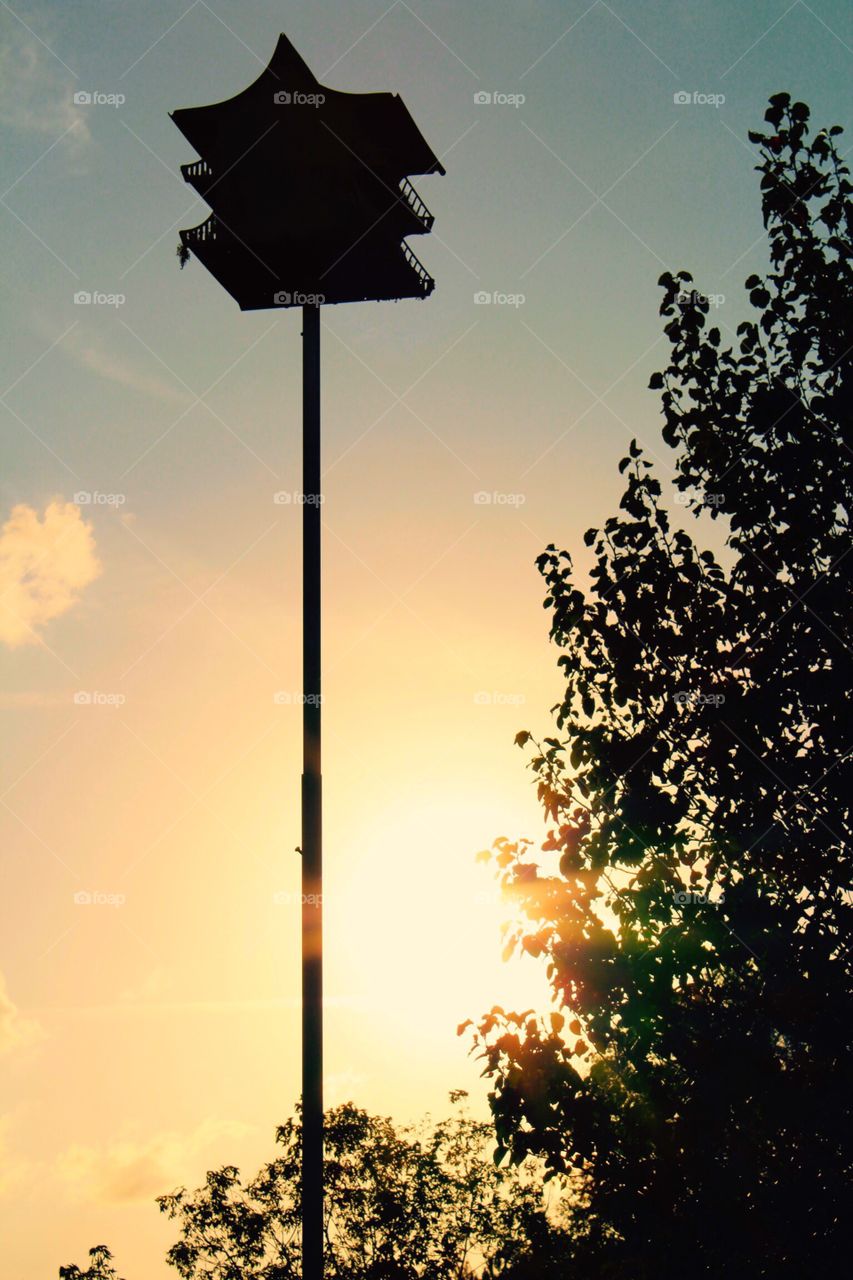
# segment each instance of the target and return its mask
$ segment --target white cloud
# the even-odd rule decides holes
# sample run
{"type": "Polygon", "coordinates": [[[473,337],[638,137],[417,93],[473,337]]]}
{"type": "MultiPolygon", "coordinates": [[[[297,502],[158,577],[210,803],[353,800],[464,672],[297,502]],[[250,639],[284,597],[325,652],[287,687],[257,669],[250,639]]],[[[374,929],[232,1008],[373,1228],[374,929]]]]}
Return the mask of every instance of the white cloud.
{"type": "Polygon", "coordinates": [[[236,1140],[251,1132],[251,1127],[240,1122],[207,1119],[186,1136],[171,1131],[156,1134],[145,1140],[126,1139],[98,1148],[77,1144],[69,1148],[56,1159],[56,1172],[76,1198],[111,1203],[150,1201],[182,1184],[197,1185],[202,1182],[209,1163],[204,1154],[216,1145],[214,1162],[225,1163],[220,1147],[221,1139],[236,1140]]]}
{"type": "Polygon", "coordinates": [[[0,641],[12,647],[39,641],[38,628],[66,611],[74,604],[80,591],[98,576],[100,570],[91,525],[84,521],[77,506],[57,498],[47,505],[43,517],[33,508],[25,504],[16,505],[0,531],[0,641]]]}
{"type": "Polygon", "coordinates": [[[42,1037],[43,1033],[38,1023],[21,1015],[8,993],[4,976],[0,972],[0,1056],[30,1044],[42,1037]]]}

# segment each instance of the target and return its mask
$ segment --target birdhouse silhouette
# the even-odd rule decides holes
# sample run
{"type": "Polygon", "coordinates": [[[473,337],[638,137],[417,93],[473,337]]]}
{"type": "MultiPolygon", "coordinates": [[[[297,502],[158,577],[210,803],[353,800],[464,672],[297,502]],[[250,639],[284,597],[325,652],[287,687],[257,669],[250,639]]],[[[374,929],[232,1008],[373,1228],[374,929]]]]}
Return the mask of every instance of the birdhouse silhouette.
{"type": "Polygon", "coordinates": [[[211,216],[198,227],[180,231],[182,247],[195,255],[244,310],[323,303],[427,297],[435,284],[404,239],[431,231],[433,217],[408,180],[410,175],[445,173],[399,96],[388,92],[352,94],[323,87],[283,33],[268,66],[253,84],[226,102],[174,111],[170,116],[201,159],[181,167],[185,179],[211,207],[211,216]]]}

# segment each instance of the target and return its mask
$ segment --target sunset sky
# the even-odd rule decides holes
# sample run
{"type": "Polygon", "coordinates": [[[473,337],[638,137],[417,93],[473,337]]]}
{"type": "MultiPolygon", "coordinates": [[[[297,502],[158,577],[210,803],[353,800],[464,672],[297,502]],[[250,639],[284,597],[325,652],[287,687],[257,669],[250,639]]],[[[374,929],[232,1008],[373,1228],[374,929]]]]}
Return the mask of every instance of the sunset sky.
{"type": "Polygon", "coordinates": [[[196,260],[178,269],[177,234],[208,216],[178,170],[195,157],[166,113],[232,96],[258,76],[284,30],[322,82],[346,91],[399,91],[448,175],[413,180],[437,222],[411,245],[437,282],[429,300],[327,307],[323,313],[327,1095],[406,1120],[444,1112],[450,1088],[468,1088],[481,1115],[487,1089],[455,1025],[493,1005],[544,1006],[544,977],[534,962],[501,964],[500,909],[489,873],[473,857],[497,836],[540,835],[542,827],[516,731],[546,732],[561,688],[534,558],[551,540],[584,556],[582,531],[610,515],[621,491],[616,466],[632,435],[643,441],[671,498],[671,471],[648,375],[666,360],[656,280],[664,269],[690,268],[725,332],[746,315],[742,280],[766,261],[748,128],[759,128],[768,95],[784,88],[812,105],[815,124],[852,124],[853,13],[843,0],[650,0],[510,0],[274,3],[270,0],[75,0],[75,4],[0,0],[0,270],[4,340],[0,349],[0,653],[3,709],[0,1192],[4,1278],[43,1280],[105,1241],[129,1280],[163,1280],[172,1232],[152,1198],[226,1161],[251,1171],[273,1154],[273,1132],[299,1095],[299,1037],[300,507],[274,498],[300,491],[300,314],[240,311],[196,260]]]}

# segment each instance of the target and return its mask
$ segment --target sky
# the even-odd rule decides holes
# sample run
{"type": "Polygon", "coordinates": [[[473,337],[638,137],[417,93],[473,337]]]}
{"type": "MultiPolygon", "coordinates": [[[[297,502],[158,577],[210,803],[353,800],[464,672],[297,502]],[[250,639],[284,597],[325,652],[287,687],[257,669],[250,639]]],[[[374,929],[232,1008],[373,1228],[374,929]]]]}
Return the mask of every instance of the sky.
{"type": "Polygon", "coordinates": [[[749,128],[760,128],[767,96],[783,89],[811,103],[816,124],[852,123],[853,13],[843,0],[649,0],[330,3],[0,0],[0,427],[0,644],[2,887],[0,898],[0,1222],[8,1280],[42,1280],[102,1241],[114,1249],[122,1276],[161,1280],[173,1232],[152,1199],[226,1161],[251,1172],[274,1153],[273,1132],[299,1095],[299,777],[300,319],[297,312],[241,312],[196,260],[178,270],[176,229],[204,221],[208,209],[181,180],[179,164],[195,159],[167,111],[228,98],[256,79],[284,30],[322,82],[343,91],[398,91],[448,174],[413,180],[436,219],[433,233],[411,245],[437,283],[429,300],[327,307],[323,313],[325,882],[327,1103],[347,1100],[405,1121],[446,1112],[449,1089],[468,1088],[474,1112],[486,1115],[486,1085],[455,1026],[492,1006],[545,1008],[545,978],[534,961],[500,962],[502,905],[477,853],[499,835],[542,837],[542,824],[516,731],[548,732],[561,687],[534,559],[550,541],[574,551],[581,578],[588,565],[582,533],[611,514],[621,493],[616,463],[637,436],[673,500],[671,464],[649,375],[666,361],[656,281],[663,270],[689,268],[726,335],[748,314],[742,280],[766,264],[749,128]]]}

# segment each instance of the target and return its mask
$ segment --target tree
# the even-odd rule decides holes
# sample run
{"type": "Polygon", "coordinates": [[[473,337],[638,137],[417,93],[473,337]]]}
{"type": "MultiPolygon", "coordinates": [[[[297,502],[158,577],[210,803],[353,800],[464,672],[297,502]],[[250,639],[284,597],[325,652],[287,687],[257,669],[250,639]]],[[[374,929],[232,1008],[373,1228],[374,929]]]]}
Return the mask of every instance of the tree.
{"type": "MultiPolygon", "coordinates": [[[[480,1275],[485,1280],[545,1280],[565,1274],[553,1268],[563,1251],[563,1232],[549,1221],[543,1202],[541,1182],[530,1169],[518,1172],[497,1168],[488,1149],[494,1144],[491,1126],[460,1113],[433,1127],[401,1128],[346,1103],[326,1114],[326,1275],[332,1280],[461,1280],[480,1275]]],[[[300,1191],[301,1127],[298,1115],[276,1130],[281,1154],[245,1184],[234,1166],[209,1172],[204,1187],[192,1193],[182,1189],[158,1199],[161,1210],[180,1224],[181,1239],[169,1250],[168,1260],[184,1280],[293,1280],[300,1275],[300,1191]]],[[[457,1090],[450,1098],[456,1103],[466,1095],[457,1090]]]]}
{"type": "Polygon", "coordinates": [[[620,468],[628,476],[619,514],[585,536],[594,558],[588,589],[578,586],[569,554],[552,546],[538,559],[566,690],[556,711],[557,735],[538,742],[522,731],[549,829],[539,857],[528,840],[496,842],[491,856],[520,913],[507,945],[543,959],[559,1010],[547,1021],[494,1008],[475,1029],[474,1042],[494,1086],[490,1098],[500,1152],[517,1161],[537,1152],[553,1176],[570,1173],[583,1183],[572,1219],[584,1276],[796,1277],[840,1273],[847,1260],[846,1213],[853,1187],[853,996],[850,816],[851,562],[849,536],[853,410],[853,188],[837,148],[838,126],[809,138],[809,108],[780,93],[769,101],[769,133],[754,133],[770,262],[766,277],[745,281],[755,318],[741,323],[728,346],[686,271],[661,276],[670,362],[649,384],[661,393],[665,442],[673,449],[679,498],[724,528],[724,563],[669,520],[654,471],[634,441],[620,468]]]}
{"type": "Polygon", "coordinates": [[[121,1280],[112,1264],[112,1255],[109,1249],[103,1245],[98,1245],[89,1250],[90,1265],[84,1272],[76,1265],[63,1266],[59,1268],[60,1280],[121,1280]]]}

